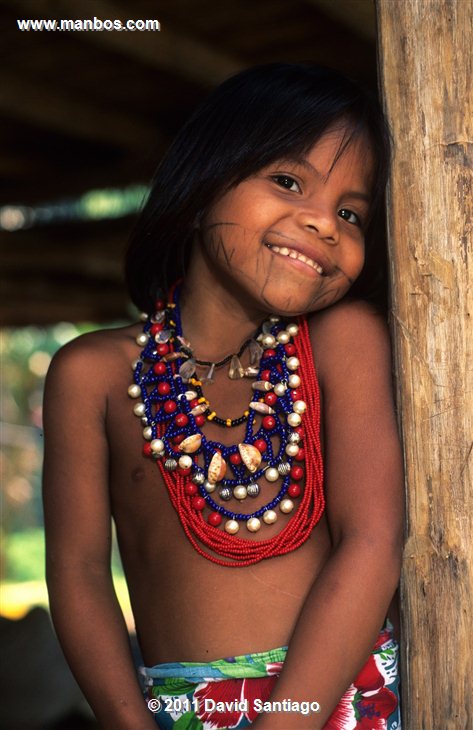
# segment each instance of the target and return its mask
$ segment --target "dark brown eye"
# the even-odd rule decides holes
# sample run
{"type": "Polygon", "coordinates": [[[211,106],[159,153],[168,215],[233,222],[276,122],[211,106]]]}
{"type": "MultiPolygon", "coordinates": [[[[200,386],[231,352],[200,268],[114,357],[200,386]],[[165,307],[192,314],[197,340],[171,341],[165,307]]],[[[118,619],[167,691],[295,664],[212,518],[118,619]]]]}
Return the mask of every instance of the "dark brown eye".
{"type": "Polygon", "coordinates": [[[342,209],[338,211],[338,215],[344,220],[354,225],[361,226],[361,222],[359,216],[351,210],[347,209],[342,209]]]}
{"type": "Polygon", "coordinates": [[[294,192],[300,192],[300,187],[296,180],[288,175],[276,175],[272,177],[272,178],[275,183],[281,187],[294,192]]]}

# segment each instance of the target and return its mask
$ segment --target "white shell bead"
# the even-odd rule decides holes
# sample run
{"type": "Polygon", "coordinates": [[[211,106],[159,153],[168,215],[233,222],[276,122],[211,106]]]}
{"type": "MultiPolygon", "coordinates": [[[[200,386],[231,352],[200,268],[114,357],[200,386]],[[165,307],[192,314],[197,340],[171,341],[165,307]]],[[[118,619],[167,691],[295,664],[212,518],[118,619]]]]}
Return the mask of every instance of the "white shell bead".
{"type": "Polygon", "coordinates": [[[267,524],[269,525],[275,523],[277,519],[277,514],[275,511],[271,510],[267,510],[263,515],[263,521],[267,524]]]}
{"type": "Polygon", "coordinates": [[[256,472],[261,463],[262,459],[261,452],[257,448],[250,444],[240,443],[238,446],[239,452],[243,462],[248,470],[252,473],[256,472]]]}
{"type": "Polygon", "coordinates": [[[289,436],[289,443],[297,444],[299,443],[301,439],[300,435],[296,432],[292,432],[289,436]]]}
{"type": "Polygon", "coordinates": [[[284,330],[280,332],[279,332],[276,337],[277,341],[281,344],[286,344],[290,341],[290,336],[288,332],[284,330]]]}
{"type": "Polygon", "coordinates": [[[135,371],[141,361],[140,359],[137,359],[133,361],[131,367],[133,371],[135,371]]]}
{"type": "Polygon", "coordinates": [[[265,470],[264,475],[266,479],[270,482],[276,482],[279,477],[279,473],[277,469],[273,467],[270,467],[265,470]]]}
{"type": "Polygon", "coordinates": [[[287,420],[288,424],[292,427],[296,427],[300,425],[302,420],[300,415],[296,413],[292,412],[287,416],[287,420]]]}
{"type": "Polygon", "coordinates": [[[133,410],[135,415],[139,417],[142,417],[145,413],[145,405],[141,402],[134,404],[133,410]]]}
{"type": "Polygon", "coordinates": [[[140,386],[136,384],[133,384],[128,387],[128,395],[132,398],[136,398],[140,396],[141,394],[141,390],[140,386]]]}
{"type": "Polygon", "coordinates": [[[276,344],[276,340],[274,336],[270,334],[268,334],[263,337],[262,342],[263,346],[267,348],[271,348],[276,344]]]}
{"type": "Polygon", "coordinates": [[[295,413],[301,414],[305,413],[306,409],[306,403],[302,400],[298,400],[293,403],[293,409],[295,413]]]}
{"type": "Polygon", "coordinates": [[[294,356],[290,357],[286,360],[286,362],[287,368],[292,371],[296,370],[300,366],[300,362],[298,358],[294,356]]]}
{"type": "Polygon", "coordinates": [[[151,450],[155,453],[163,453],[165,449],[165,445],[164,442],[160,439],[153,439],[150,444],[151,450]]]}
{"type": "Polygon", "coordinates": [[[236,499],[241,500],[245,499],[247,496],[247,490],[246,486],[242,485],[237,485],[233,490],[233,495],[236,499]]]}
{"type": "Polygon", "coordinates": [[[147,321],[148,317],[148,314],[145,312],[141,312],[139,316],[141,322],[142,321],[147,321]]]}
{"type": "Polygon", "coordinates": [[[280,504],[280,509],[282,513],[288,514],[292,511],[294,507],[294,503],[289,499],[283,499],[280,504]]]}
{"type": "Polygon", "coordinates": [[[272,415],[276,412],[270,406],[265,403],[256,402],[252,402],[249,404],[249,408],[257,412],[264,414],[268,414],[272,415]]]}
{"type": "Polygon", "coordinates": [[[290,323],[286,328],[286,330],[289,334],[290,336],[294,337],[298,334],[299,330],[299,329],[298,325],[294,323],[290,323]]]}
{"type": "Polygon", "coordinates": [[[203,414],[204,413],[208,410],[209,406],[205,403],[201,403],[191,409],[190,413],[194,416],[203,414]]]}
{"type": "Polygon", "coordinates": [[[279,383],[274,386],[274,391],[276,395],[280,396],[284,396],[285,393],[287,389],[285,385],[283,383],[279,383]]]}
{"type": "Polygon", "coordinates": [[[250,532],[256,532],[260,529],[261,525],[261,523],[259,519],[255,517],[253,517],[248,520],[246,524],[247,528],[250,532]]]}
{"type": "Polygon", "coordinates": [[[143,347],[147,344],[149,340],[149,336],[145,333],[140,333],[136,338],[136,343],[141,346],[143,347]]]}
{"type": "Polygon", "coordinates": [[[151,440],[153,434],[152,429],[151,427],[147,427],[143,429],[143,438],[147,440],[151,440]]]}
{"type": "Polygon", "coordinates": [[[299,387],[301,383],[301,380],[298,374],[292,374],[289,376],[288,383],[289,387],[293,389],[299,387]]]}
{"type": "Polygon", "coordinates": [[[227,533],[232,534],[236,534],[239,530],[239,525],[237,521],[235,520],[228,520],[225,524],[224,528],[227,533]]]}
{"type": "Polygon", "coordinates": [[[227,465],[225,461],[219,452],[215,452],[211,460],[208,468],[207,477],[210,482],[215,483],[222,480],[226,473],[227,465]]]}
{"type": "Polygon", "coordinates": [[[269,381],[257,381],[253,383],[252,384],[252,389],[257,391],[266,392],[272,390],[273,386],[269,381]]]}
{"type": "Polygon", "coordinates": [[[299,446],[297,444],[289,443],[288,443],[285,449],[286,454],[289,456],[294,457],[298,454],[299,450],[299,446]]]}
{"type": "Polygon", "coordinates": [[[178,464],[180,468],[185,469],[192,467],[193,462],[192,458],[188,455],[182,455],[178,460],[178,464]]]}
{"type": "Polygon", "coordinates": [[[201,434],[193,434],[182,441],[178,446],[179,451],[189,454],[196,452],[200,448],[201,444],[202,438],[201,434]]]}

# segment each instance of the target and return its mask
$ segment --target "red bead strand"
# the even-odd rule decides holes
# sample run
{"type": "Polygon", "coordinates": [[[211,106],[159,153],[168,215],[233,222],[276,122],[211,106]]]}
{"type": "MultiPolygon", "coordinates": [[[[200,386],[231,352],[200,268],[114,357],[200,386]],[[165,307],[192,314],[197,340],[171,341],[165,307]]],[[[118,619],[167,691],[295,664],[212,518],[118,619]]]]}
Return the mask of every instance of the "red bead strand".
{"type": "Polygon", "coordinates": [[[305,486],[301,501],[295,514],[278,534],[269,539],[256,541],[240,538],[217,529],[206,521],[201,510],[202,503],[193,491],[189,494],[189,482],[187,478],[175,472],[171,473],[166,470],[161,459],[158,464],[170,498],[188,538],[197,552],[207,559],[222,566],[237,567],[247,566],[268,558],[288,553],[298,548],[307,540],[322,514],[325,506],[323,487],[323,467],[320,443],[320,398],[307,322],[304,318],[299,318],[299,334],[295,337],[302,375],[300,393],[307,406],[307,414],[304,418],[304,438],[305,452],[312,457],[305,462],[305,486]]]}

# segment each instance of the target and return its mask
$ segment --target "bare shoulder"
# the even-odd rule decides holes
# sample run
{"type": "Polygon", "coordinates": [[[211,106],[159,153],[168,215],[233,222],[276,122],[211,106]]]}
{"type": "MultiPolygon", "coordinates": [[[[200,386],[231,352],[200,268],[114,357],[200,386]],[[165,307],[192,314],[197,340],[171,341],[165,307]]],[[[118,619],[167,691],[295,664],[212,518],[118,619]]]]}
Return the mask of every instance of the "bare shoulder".
{"type": "Polygon", "coordinates": [[[330,381],[334,378],[344,378],[365,372],[373,374],[373,370],[379,373],[380,369],[386,373],[391,371],[391,351],[389,333],[385,317],[366,301],[347,299],[327,309],[316,313],[309,320],[310,335],[316,364],[321,383],[330,381]]]}
{"type": "Polygon", "coordinates": [[[61,390],[67,384],[68,388],[77,387],[90,393],[94,391],[106,395],[114,383],[117,377],[123,377],[123,366],[127,362],[126,374],[129,375],[129,364],[140,354],[135,339],[141,330],[140,323],[124,327],[99,330],[82,335],[68,343],[57,352],[53,358],[48,372],[46,384],[46,398],[50,390],[61,390]]]}

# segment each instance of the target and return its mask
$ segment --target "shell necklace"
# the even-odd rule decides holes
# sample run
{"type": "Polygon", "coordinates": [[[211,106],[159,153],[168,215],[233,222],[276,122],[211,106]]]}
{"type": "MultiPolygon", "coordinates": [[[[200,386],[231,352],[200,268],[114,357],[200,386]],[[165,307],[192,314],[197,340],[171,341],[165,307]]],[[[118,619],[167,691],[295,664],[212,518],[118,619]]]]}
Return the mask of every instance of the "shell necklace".
{"type": "Polygon", "coordinates": [[[242,368],[237,356],[232,356],[229,377],[254,377],[251,400],[242,417],[234,420],[216,417],[202,391],[202,382],[195,377],[195,364],[190,343],[183,337],[178,300],[179,290],[176,286],[167,306],[164,300],[156,301],[156,312],[153,316],[143,315],[144,328],[136,341],[143,349],[139,359],[133,363],[134,382],[128,389],[128,395],[136,401],[133,411],[142,421],[144,442],[143,455],[156,461],[187,537],[200,554],[219,565],[244,566],[294,550],[308,538],[324,509],[323,474],[319,434],[320,418],[319,392],[306,321],[301,317],[298,324],[286,324],[277,316],[270,317],[250,344],[250,368],[242,368]],[[230,446],[206,438],[202,428],[208,419],[226,428],[246,422],[244,442],[230,446]],[[277,521],[278,513],[291,514],[291,519],[279,533],[269,539],[255,540],[237,536],[242,526],[252,533],[257,533],[264,524],[271,525],[277,521]],[[233,499],[242,503],[258,496],[263,490],[268,492],[268,499],[262,507],[242,513],[231,510],[228,503],[233,499]],[[299,483],[305,476],[305,488],[299,483]],[[297,507],[294,500],[301,497],[297,507]]]}

